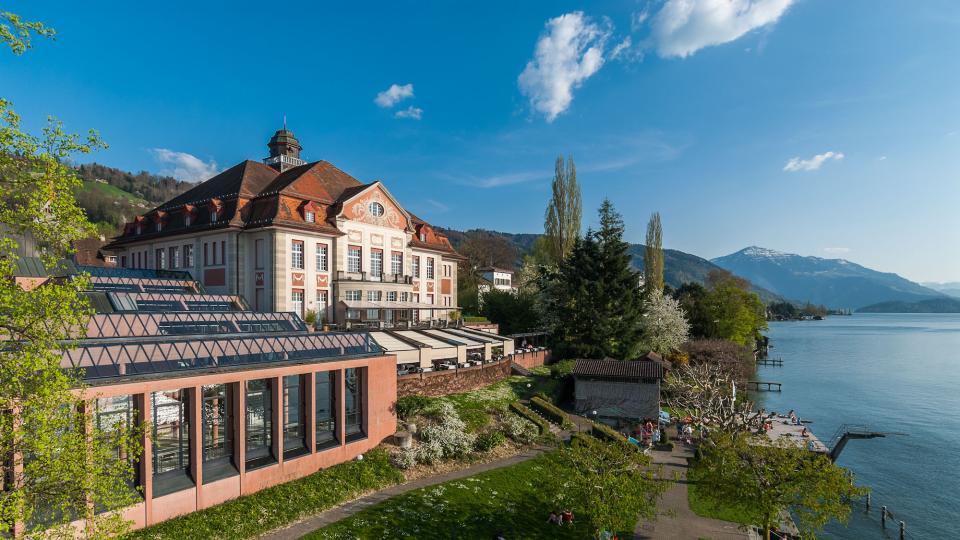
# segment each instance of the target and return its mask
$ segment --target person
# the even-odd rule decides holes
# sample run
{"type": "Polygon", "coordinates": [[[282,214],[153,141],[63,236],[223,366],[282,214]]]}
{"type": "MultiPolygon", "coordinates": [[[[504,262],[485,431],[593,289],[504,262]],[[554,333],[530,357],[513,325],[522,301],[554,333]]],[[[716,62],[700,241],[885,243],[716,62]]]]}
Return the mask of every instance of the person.
{"type": "Polygon", "coordinates": [[[691,444],[693,430],[692,425],[686,424],[683,429],[683,439],[687,444],[691,444]]]}
{"type": "Polygon", "coordinates": [[[660,441],[661,437],[661,433],[659,428],[655,428],[653,433],[652,442],[654,444],[658,444],[660,441]]]}
{"type": "Polygon", "coordinates": [[[563,523],[570,525],[573,525],[574,517],[572,512],[568,509],[563,511],[562,516],[563,523]]]}
{"type": "Polygon", "coordinates": [[[562,524],[560,516],[556,511],[551,511],[549,516],[548,519],[548,524],[555,524],[560,525],[562,524]]]}
{"type": "Polygon", "coordinates": [[[801,436],[804,437],[808,437],[809,435],[808,431],[806,427],[804,427],[801,432],[801,436]]]}

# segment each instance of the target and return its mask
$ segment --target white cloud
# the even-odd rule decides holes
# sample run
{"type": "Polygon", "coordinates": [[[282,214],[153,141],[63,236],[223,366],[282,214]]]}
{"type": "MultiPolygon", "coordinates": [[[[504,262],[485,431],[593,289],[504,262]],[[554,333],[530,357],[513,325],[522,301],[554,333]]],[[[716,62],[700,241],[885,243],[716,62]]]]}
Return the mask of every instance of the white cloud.
{"type": "Polygon", "coordinates": [[[843,160],[844,154],[840,152],[829,151],[824,153],[816,155],[809,159],[803,159],[796,157],[789,160],[784,167],[783,170],[788,172],[809,171],[817,170],[826,162],[830,160],[843,160]]]}
{"type": "Polygon", "coordinates": [[[705,47],[727,43],[735,40],[753,30],[776,23],[792,4],[795,0],[668,0],[652,20],[652,38],[660,57],[686,57],[705,47]]]}
{"type": "Polygon", "coordinates": [[[629,52],[632,45],[632,40],[630,36],[628,36],[615,46],[612,50],[609,56],[610,59],[616,59],[621,56],[624,52],[629,52]]]}
{"type": "Polygon", "coordinates": [[[535,49],[534,56],[528,63],[518,79],[521,92],[528,97],[533,108],[544,115],[549,123],[560,114],[567,110],[573,99],[573,90],[598,71],[604,63],[604,47],[611,34],[609,29],[596,24],[580,11],[565,14],[547,21],[545,33],[540,36],[535,49]]]}
{"type": "Polygon", "coordinates": [[[410,106],[408,108],[401,110],[397,111],[394,116],[397,118],[406,119],[421,120],[423,111],[421,108],[410,106]]]}
{"type": "Polygon", "coordinates": [[[171,176],[180,180],[195,182],[207,180],[219,172],[219,168],[214,160],[206,162],[191,154],[184,152],[178,152],[163,148],[154,148],[150,150],[158,162],[165,164],[169,167],[159,171],[160,174],[171,176]]]}
{"type": "Polygon", "coordinates": [[[414,92],[413,83],[403,85],[393,84],[386,90],[378,93],[374,101],[379,106],[385,108],[389,108],[395,105],[399,102],[403,100],[414,96],[414,92]]]}
{"type": "Polygon", "coordinates": [[[882,155],[877,158],[878,161],[884,161],[888,159],[886,155],[882,155]]]}
{"type": "Polygon", "coordinates": [[[848,253],[852,250],[847,247],[824,247],[823,251],[830,254],[844,254],[848,253]]]}

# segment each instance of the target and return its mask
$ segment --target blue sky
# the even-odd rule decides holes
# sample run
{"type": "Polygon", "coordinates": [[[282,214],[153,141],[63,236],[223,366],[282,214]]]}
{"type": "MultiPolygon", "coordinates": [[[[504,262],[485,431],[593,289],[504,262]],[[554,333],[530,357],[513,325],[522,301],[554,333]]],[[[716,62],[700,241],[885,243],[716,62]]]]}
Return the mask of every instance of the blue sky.
{"type": "Polygon", "coordinates": [[[515,232],[540,232],[555,156],[573,154],[579,169],[587,227],[605,196],[625,215],[628,240],[641,241],[650,212],[661,211],[666,246],[710,258],[755,245],[807,255],[839,257],[922,281],[960,281],[960,69],[960,3],[950,0],[901,1],[817,0],[631,0],[590,2],[428,3],[267,3],[13,2],[4,7],[55,26],[59,36],[19,57],[0,54],[0,95],[11,101],[33,130],[51,113],[73,130],[98,129],[111,148],[88,158],[117,167],[198,177],[266,154],[266,141],[286,116],[308,159],[327,159],[364,182],[380,178],[413,211],[436,224],[462,229],[480,227],[515,232]]]}

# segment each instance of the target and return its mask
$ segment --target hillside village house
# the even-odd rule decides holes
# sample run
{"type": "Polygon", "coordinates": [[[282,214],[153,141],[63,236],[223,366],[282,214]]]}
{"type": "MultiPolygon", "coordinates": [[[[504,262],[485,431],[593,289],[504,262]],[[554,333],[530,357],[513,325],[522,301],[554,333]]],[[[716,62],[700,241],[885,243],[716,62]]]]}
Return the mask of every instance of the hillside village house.
{"type": "Polygon", "coordinates": [[[507,292],[516,292],[516,288],[512,285],[513,275],[513,271],[501,268],[493,267],[485,267],[478,270],[480,279],[478,290],[480,295],[491,290],[497,290],[507,292]]]}
{"type": "Polygon", "coordinates": [[[380,181],[362,183],[326,161],[307,162],[300,158],[301,146],[292,132],[284,128],[276,132],[269,142],[270,155],[261,162],[247,160],[232,167],[126,224],[123,233],[106,246],[117,258],[119,268],[188,270],[210,294],[242,295],[256,312],[291,311],[303,317],[310,310],[316,311],[319,320],[347,327],[362,325],[392,327],[418,322],[448,321],[457,309],[457,264],[461,259],[445,236],[435,231],[429,224],[408,212],[380,181]]]}

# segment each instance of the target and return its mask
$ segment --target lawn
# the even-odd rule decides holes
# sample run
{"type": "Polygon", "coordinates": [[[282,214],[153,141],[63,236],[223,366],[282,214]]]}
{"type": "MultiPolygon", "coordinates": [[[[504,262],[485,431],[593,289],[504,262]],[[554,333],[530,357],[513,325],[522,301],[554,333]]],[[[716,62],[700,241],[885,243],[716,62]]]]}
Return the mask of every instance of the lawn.
{"type": "Polygon", "coordinates": [[[454,405],[460,418],[467,424],[467,430],[471,432],[480,431],[490,423],[492,411],[506,411],[510,403],[522,399],[527,399],[538,393],[543,393],[549,396],[553,395],[561,381],[550,378],[548,368],[544,369],[530,376],[512,376],[484,388],[469,392],[440,397],[435,399],[448,401],[454,405]]]}
{"type": "Polygon", "coordinates": [[[689,468],[687,472],[688,486],[688,503],[691,510],[696,514],[700,516],[738,523],[753,523],[760,520],[747,509],[728,505],[716,505],[704,498],[697,482],[700,472],[700,465],[694,460],[689,460],[689,468]]]}
{"type": "Polygon", "coordinates": [[[364,510],[344,520],[317,531],[306,537],[315,540],[325,539],[462,538],[490,539],[500,532],[508,539],[565,538],[590,538],[596,536],[588,529],[584,516],[576,513],[574,526],[562,527],[546,523],[552,509],[548,494],[542,491],[543,476],[561,474],[563,471],[548,470],[542,457],[509,467],[467,478],[413,491],[364,510]]]}

